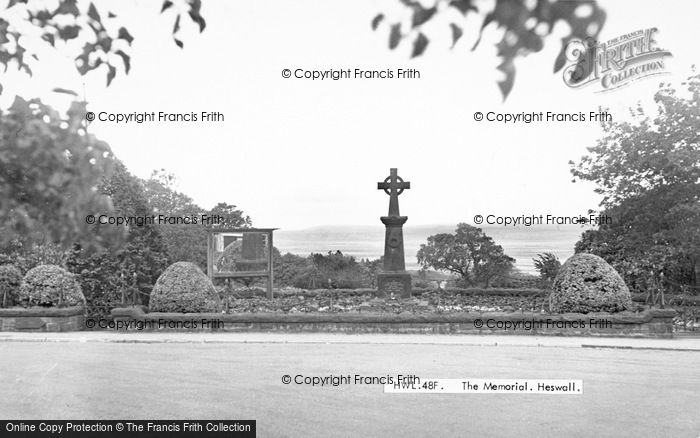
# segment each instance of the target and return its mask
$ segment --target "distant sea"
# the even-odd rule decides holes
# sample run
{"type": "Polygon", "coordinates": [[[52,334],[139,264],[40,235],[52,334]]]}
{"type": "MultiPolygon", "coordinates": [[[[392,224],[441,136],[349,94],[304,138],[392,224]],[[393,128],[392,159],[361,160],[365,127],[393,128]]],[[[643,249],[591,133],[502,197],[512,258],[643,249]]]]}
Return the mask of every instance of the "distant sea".
{"type": "MultiPolygon", "coordinates": [[[[321,226],[300,230],[277,230],[274,235],[274,244],[283,254],[288,252],[304,256],[313,253],[325,253],[339,250],[344,254],[353,256],[359,259],[364,258],[375,259],[383,255],[384,243],[384,227],[380,224],[376,226],[321,226]]],[[[558,256],[562,262],[574,254],[574,246],[585,229],[577,225],[559,226],[540,225],[528,227],[505,227],[483,226],[482,230],[504,248],[505,253],[516,260],[516,267],[523,272],[537,274],[532,261],[538,253],[551,252],[558,256]]],[[[455,225],[412,226],[407,223],[404,227],[404,240],[407,269],[419,269],[416,259],[416,254],[421,244],[426,243],[428,236],[440,233],[454,233],[455,225]]]]}

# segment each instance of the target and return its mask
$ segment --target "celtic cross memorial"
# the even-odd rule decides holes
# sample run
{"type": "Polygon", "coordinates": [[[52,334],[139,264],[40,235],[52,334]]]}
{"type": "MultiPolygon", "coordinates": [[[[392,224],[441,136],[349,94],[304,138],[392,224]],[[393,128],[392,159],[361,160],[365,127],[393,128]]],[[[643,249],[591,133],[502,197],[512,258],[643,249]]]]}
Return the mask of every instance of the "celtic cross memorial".
{"type": "Polygon", "coordinates": [[[390,198],[388,215],[380,218],[386,228],[383,271],[378,274],[377,283],[379,295],[383,296],[390,295],[398,295],[402,297],[411,297],[411,276],[405,269],[403,233],[402,226],[407,220],[407,216],[400,216],[398,196],[406,189],[410,189],[410,183],[398,176],[396,168],[391,168],[389,177],[378,183],[378,189],[386,192],[390,198]]]}

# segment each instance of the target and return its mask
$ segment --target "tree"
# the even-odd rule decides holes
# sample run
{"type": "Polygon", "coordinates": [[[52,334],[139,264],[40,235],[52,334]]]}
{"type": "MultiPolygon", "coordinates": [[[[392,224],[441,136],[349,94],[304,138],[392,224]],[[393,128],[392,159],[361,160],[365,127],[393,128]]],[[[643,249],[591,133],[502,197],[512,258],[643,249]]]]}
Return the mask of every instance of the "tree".
{"type": "MultiPolygon", "coordinates": [[[[82,75],[99,68],[105,72],[108,86],[116,76],[118,69],[122,69],[128,75],[131,67],[130,48],[134,38],[126,28],[119,25],[118,17],[110,11],[103,11],[90,1],[88,8],[80,8],[75,0],[60,0],[55,9],[46,9],[47,2],[23,0],[10,0],[6,8],[8,13],[0,19],[0,63],[6,69],[11,63],[16,65],[17,69],[31,75],[30,59],[38,60],[39,48],[41,44],[55,48],[58,42],[79,41],[82,48],[79,52],[70,54],[74,59],[77,70],[82,75]],[[40,38],[33,38],[38,34],[40,38]],[[27,41],[34,42],[27,45],[27,41]]],[[[174,14],[173,41],[180,49],[184,45],[179,36],[181,25],[181,16],[185,13],[198,27],[201,33],[207,24],[201,14],[201,0],[166,0],[162,3],[161,14],[174,14]]]]}
{"type": "MultiPolygon", "coordinates": [[[[199,216],[206,211],[196,204],[189,196],[175,190],[175,177],[162,169],[152,173],[151,177],[143,182],[148,202],[154,213],[158,215],[187,217],[192,216],[199,216]]],[[[160,229],[170,262],[188,261],[197,264],[201,269],[206,270],[207,252],[207,235],[206,228],[200,224],[196,225],[178,224],[166,224],[160,225],[160,229]]]]}
{"type": "Polygon", "coordinates": [[[149,204],[155,213],[170,216],[185,216],[201,214],[205,211],[195,203],[192,198],[183,193],[177,191],[175,188],[176,177],[172,174],[165,171],[165,169],[153,171],[149,179],[143,181],[145,191],[149,204]]]}
{"type": "MultiPolygon", "coordinates": [[[[127,235],[125,244],[118,249],[93,253],[86,252],[80,245],[74,245],[67,262],[70,271],[78,274],[91,314],[105,316],[111,308],[120,304],[123,292],[135,293],[134,288],[145,303],[152,287],[169,262],[165,245],[158,225],[154,224],[124,226],[127,235]]],[[[99,187],[100,192],[109,197],[114,207],[113,216],[142,217],[153,215],[153,211],[148,202],[142,182],[136,177],[129,173],[122,163],[115,160],[112,174],[104,178],[99,187]]],[[[106,228],[121,228],[121,225],[96,225],[94,232],[99,233],[106,228]]]]}
{"type": "Polygon", "coordinates": [[[84,104],[73,103],[65,118],[37,98],[27,101],[17,96],[13,104],[6,113],[0,112],[0,191],[0,244],[5,243],[14,236],[21,236],[24,244],[41,243],[55,243],[67,250],[73,242],[79,242],[85,249],[99,249],[118,244],[124,236],[123,231],[113,227],[94,233],[94,228],[89,223],[88,216],[113,210],[110,198],[96,189],[103,177],[112,173],[113,157],[108,145],[85,132],[81,127],[84,104]]]}
{"type": "Polygon", "coordinates": [[[153,172],[148,180],[143,181],[148,202],[155,214],[161,214],[167,216],[197,217],[198,222],[202,219],[202,214],[211,217],[216,216],[222,218],[219,223],[177,224],[162,224],[160,227],[169,257],[172,262],[185,261],[196,263],[201,269],[206,270],[207,253],[207,229],[247,228],[252,226],[252,220],[234,205],[219,202],[212,210],[206,210],[195,203],[193,199],[175,189],[175,177],[162,169],[153,172]]]}
{"type": "MultiPolygon", "coordinates": [[[[408,22],[396,21],[386,23],[389,29],[389,49],[396,49],[403,40],[410,40],[412,44],[412,57],[422,56],[430,42],[425,29],[426,25],[442,17],[449,21],[453,49],[464,35],[464,23],[467,16],[482,14],[483,18],[479,36],[470,50],[475,50],[480,41],[485,28],[492,23],[503,29],[503,36],[496,46],[498,51],[497,55],[502,61],[498,68],[506,77],[497,83],[505,99],[513,87],[515,75],[514,59],[542,50],[545,38],[551,35],[556,24],[563,21],[570,29],[569,34],[562,38],[560,51],[554,63],[554,72],[561,70],[565,63],[567,46],[571,41],[597,37],[606,20],[606,14],[594,1],[538,0],[530,8],[526,2],[510,0],[497,0],[493,10],[487,13],[482,13],[477,6],[477,0],[433,0],[428,7],[418,0],[398,0],[408,12],[409,18],[408,22]]],[[[372,21],[372,27],[375,31],[383,21],[389,21],[381,12],[372,21]]],[[[585,62],[581,60],[579,64],[584,67],[585,62]]]]}
{"type": "Polygon", "coordinates": [[[503,276],[512,271],[515,259],[505,255],[502,247],[494,243],[490,237],[484,235],[485,237],[474,254],[474,279],[478,282],[483,283],[485,288],[488,288],[492,279],[503,276]]]}
{"type": "Polygon", "coordinates": [[[454,234],[444,233],[429,236],[426,244],[422,244],[417,254],[418,263],[425,269],[431,268],[436,270],[449,272],[459,275],[465,284],[472,285],[479,282],[488,287],[491,280],[496,276],[502,275],[510,271],[513,267],[514,259],[504,254],[503,248],[497,244],[479,228],[463,223],[459,223],[454,234]]]}
{"type": "Polygon", "coordinates": [[[662,272],[669,288],[680,289],[688,286],[697,287],[700,279],[700,130],[700,75],[695,74],[683,83],[687,91],[682,96],[669,84],[663,84],[654,96],[659,113],[650,115],[640,106],[630,111],[633,118],[632,122],[623,121],[603,123],[604,135],[577,164],[570,162],[574,177],[597,183],[596,192],[602,194],[601,215],[611,219],[601,223],[597,229],[586,231],[576,245],[576,252],[590,252],[600,256],[617,269],[632,288],[645,289],[650,281],[657,281],[662,272]]]}
{"type": "Polygon", "coordinates": [[[551,284],[561,268],[561,262],[555,254],[548,252],[537,254],[537,258],[533,258],[533,262],[536,269],[539,272],[541,280],[546,284],[551,284]]]}
{"type": "Polygon", "coordinates": [[[213,224],[210,227],[214,229],[237,228],[247,228],[252,226],[252,222],[249,216],[246,215],[234,205],[223,203],[219,203],[209,211],[208,215],[212,217],[219,216],[223,218],[219,223],[213,224]]]}
{"type": "MultiPolygon", "coordinates": [[[[126,245],[121,251],[123,266],[132,276],[136,275],[136,283],[152,286],[168,264],[168,258],[159,225],[153,224],[147,224],[143,226],[129,226],[126,245]]],[[[143,217],[153,215],[153,211],[147,199],[142,181],[128,172],[126,168],[121,162],[117,162],[113,175],[109,178],[104,180],[101,186],[101,191],[109,196],[114,204],[116,213],[126,216],[143,217]]]]}
{"type": "Polygon", "coordinates": [[[441,233],[427,237],[427,244],[422,244],[417,254],[418,263],[425,269],[431,268],[440,271],[447,271],[459,275],[466,284],[473,284],[472,274],[473,270],[473,261],[470,250],[466,245],[458,241],[455,235],[447,233],[441,233]]]}

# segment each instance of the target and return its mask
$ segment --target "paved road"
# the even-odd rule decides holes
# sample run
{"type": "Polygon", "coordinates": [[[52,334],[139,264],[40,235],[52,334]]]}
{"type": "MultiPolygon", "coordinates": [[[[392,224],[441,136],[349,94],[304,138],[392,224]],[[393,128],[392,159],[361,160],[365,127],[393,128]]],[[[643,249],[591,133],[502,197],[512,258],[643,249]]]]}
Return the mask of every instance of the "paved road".
{"type": "Polygon", "coordinates": [[[64,338],[62,342],[39,342],[18,338],[11,342],[0,342],[0,418],[51,419],[257,419],[260,437],[368,436],[387,437],[457,436],[583,436],[700,437],[700,351],[685,351],[583,348],[554,344],[549,347],[521,345],[478,346],[455,343],[455,337],[432,336],[433,343],[412,343],[410,337],[394,342],[379,343],[370,335],[346,336],[343,342],[307,343],[313,336],[297,338],[284,335],[288,343],[275,342],[269,336],[261,342],[197,343],[126,343],[64,338]],[[511,394],[464,395],[460,394],[384,394],[379,386],[314,387],[282,384],[284,374],[315,376],[350,373],[371,376],[414,374],[427,378],[514,378],[581,379],[585,383],[583,396],[511,394]]]}

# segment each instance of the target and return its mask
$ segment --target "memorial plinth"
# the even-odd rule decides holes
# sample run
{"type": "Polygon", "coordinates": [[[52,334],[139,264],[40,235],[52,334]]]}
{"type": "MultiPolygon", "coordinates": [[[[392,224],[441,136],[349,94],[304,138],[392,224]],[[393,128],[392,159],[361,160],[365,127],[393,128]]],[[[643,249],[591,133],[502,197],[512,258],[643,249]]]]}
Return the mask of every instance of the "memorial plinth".
{"type": "Polygon", "coordinates": [[[388,215],[380,218],[386,228],[383,271],[378,274],[377,283],[379,296],[398,295],[402,297],[411,297],[411,276],[405,269],[404,245],[402,227],[407,220],[407,216],[401,216],[399,212],[398,196],[406,189],[410,189],[410,182],[406,182],[398,176],[396,168],[390,168],[390,176],[378,184],[378,189],[383,190],[390,196],[389,210],[388,215]]]}

